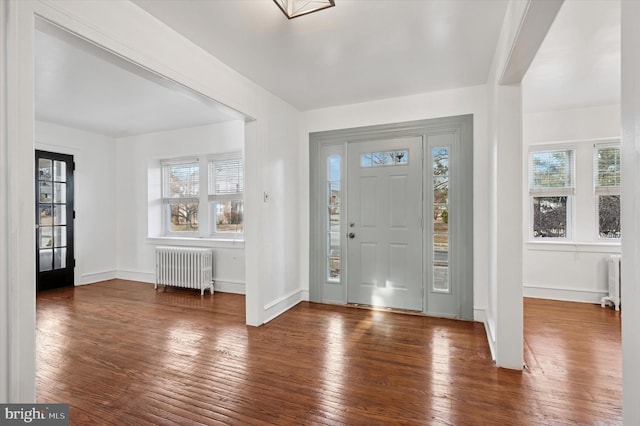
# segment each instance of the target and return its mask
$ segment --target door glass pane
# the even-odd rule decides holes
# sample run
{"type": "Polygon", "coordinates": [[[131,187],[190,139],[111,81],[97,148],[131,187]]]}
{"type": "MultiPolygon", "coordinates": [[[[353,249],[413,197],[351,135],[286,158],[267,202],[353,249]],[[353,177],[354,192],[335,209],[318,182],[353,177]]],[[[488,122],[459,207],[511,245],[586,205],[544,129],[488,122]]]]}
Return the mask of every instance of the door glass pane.
{"type": "Polygon", "coordinates": [[[395,163],[398,164],[404,165],[408,164],[408,160],[409,156],[408,154],[408,150],[404,150],[402,151],[396,151],[395,154],[395,163]]]}
{"type": "Polygon", "coordinates": [[[328,165],[328,176],[329,176],[328,180],[333,182],[337,181],[339,184],[340,178],[340,156],[330,156],[327,161],[328,165]]]}
{"type": "Polygon", "coordinates": [[[55,205],[54,208],[54,224],[57,225],[65,225],[67,224],[66,217],[66,205],[55,205]]]}
{"type": "Polygon", "coordinates": [[[446,205],[434,206],[433,225],[433,230],[434,234],[441,233],[448,234],[448,209],[446,205]]]}
{"type": "Polygon", "coordinates": [[[329,271],[329,279],[332,280],[339,280],[340,278],[341,265],[341,261],[340,257],[329,257],[328,261],[329,261],[328,269],[329,271]]]}
{"type": "Polygon", "coordinates": [[[441,262],[448,263],[448,242],[449,237],[448,234],[438,233],[433,235],[434,245],[434,262],[441,262]]]}
{"type": "Polygon", "coordinates": [[[66,233],[67,229],[66,226],[55,226],[54,229],[54,246],[57,247],[63,247],[67,245],[66,237],[66,233]]]}
{"type": "Polygon", "coordinates": [[[449,266],[434,266],[433,286],[433,290],[437,292],[449,292],[448,267],[449,266]]]}
{"type": "MultiPolygon", "coordinates": [[[[327,185],[326,200],[327,204],[326,211],[327,217],[326,221],[327,239],[327,258],[326,280],[335,282],[340,280],[341,250],[341,212],[340,208],[341,202],[341,156],[337,155],[327,157],[327,185]]],[[[371,159],[369,156],[365,163],[371,164],[371,159]]],[[[361,166],[363,159],[361,156],[361,166]]]]}
{"type": "Polygon", "coordinates": [[[395,152],[387,152],[383,153],[384,157],[383,162],[384,165],[391,165],[395,163],[395,152]]]}
{"type": "Polygon", "coordinates": [[[340,234],[337,232],[329,232],[329,239],[328,243],[329,251],[329,256],[336,257],[340,256],[340,234]]]}
{"type": "Polygon", "coordinates": [[[54,202],[57,203],[66,203],[66,184],[62,183],[54,183],[54,202]]]}
{"type": "Polygon", "coordinates": [[[39,270],[42,271],[47,271],[52,270],[53,251],[54,250],[50,249],[39,250],[39,270]]]}
{"type": "Polygon", "coordinates": [[[448,191],[449,187],[448,176],[434,176],[434,203],[441,204],[446,204],[448,201],[448,191]]]}
{"type": "Polygon", "coordinates": [[[340,230],[340,208],[338,207],[329,207],[329,215],[330,219],[329,224],[329,231],[335,232],[339,232],[340,230]]]}
{"type": "Polygon", "coordinates": [[[52,188],[52,184],[48,182],[40,182],[39,201],[42,203],[49,203],[53,201],[52,188]]]}
{"type": "Polygon", "coordinates": [[[61,161],[54,161],[54,181],[61,182],[66,182],[66,163],[61,161]]]}
{"type": "Polygon", "coordinates": [[[340,197],[341,193],[340,188],[340,182],[330,182],[329,185],[329,205],[333,207],[333,206],[337,207],[340,203],[340,197]]]}
{"type": "Polygon", "coordinates": [[[39,210],[38,224],[41,225],[51,225],[52,223],[52,214],[53,206],[51,205],[40,205],[39,210]]]}
{"type": "Polygon", "coordinates": [[[434,176],[448,175],[448,153],[449,149],[445,147],[440,148],[435,148],[432,150],[433,158],[433,172],[434,176]]]}
{"type": "Polygon", "coordinates": [[[57,248],[55,249],[54,250],[54,269],[58,269],[65,268],[66,266],[66,253],[67,249],[65,248],[57,248]]]}
{"type": "Polygon", "coordinates": [[[51,180],[53,175],[52,172],[52,161],[48,159],[39,159],[39,180],[51,180]]]}
{"type": "Polygon", "coordinates": [[[381,152],[375,152],[377,153],[372,153],[372,164],[375,168],[375,166],[380,166],[384,165],[385,157],[385,153],[381,152]]]}
{"type": "Polygon", "coordinates": [[[442,293],[450,293],[450,287],[448,270],[449,264],[449,171],[448,163],[449,157],[449,147],[437,147],[432,150],[433,204],[433,261],[432,291],[442,293]]]}
{"type": "Polygon", "coordinates": [[[42,248],[46,248],[53,247],[53,228],[51,227],[40,227],[39,229],[40,247],[42,248]]]}
{"type": "Polygon", "coordinates": [[[360,166],[363,167],[371,167],[372,165],[372,155],[369,153],[364,153],[366,154],[361,154],[360,159],[360,166]]]}

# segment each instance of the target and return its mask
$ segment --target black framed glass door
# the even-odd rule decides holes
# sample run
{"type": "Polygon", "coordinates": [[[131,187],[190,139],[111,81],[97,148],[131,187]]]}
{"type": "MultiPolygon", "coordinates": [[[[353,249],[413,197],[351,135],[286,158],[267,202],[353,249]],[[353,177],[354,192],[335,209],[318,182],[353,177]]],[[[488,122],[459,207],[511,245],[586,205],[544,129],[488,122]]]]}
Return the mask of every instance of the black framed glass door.
{"type": "Polygon", "coordinates": [[[73,156],[64,154],[36,150],[35,154],[36,210],[36,281],[37,291],[46,290],[74,285],[74,251],[73,224],[74,220],[73,193],[73,175],[74,167],[73,156]]]}

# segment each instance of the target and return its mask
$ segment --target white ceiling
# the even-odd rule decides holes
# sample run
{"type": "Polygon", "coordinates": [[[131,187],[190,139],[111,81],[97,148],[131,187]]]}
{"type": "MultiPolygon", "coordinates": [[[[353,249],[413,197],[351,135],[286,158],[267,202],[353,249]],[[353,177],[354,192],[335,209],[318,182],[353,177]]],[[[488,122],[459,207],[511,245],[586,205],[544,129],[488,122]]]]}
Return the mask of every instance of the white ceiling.
{"type": "Polygon", "coordinates": [[[39,19],[35,36],[36,55],[35,66],[35,114],[37,119],[114,137],[119,137],[173,129],[190,127],[243,118],[237,113],[172,82],[162,78],[48,23],[39,19]]]}
{"type": "Polygon", "coordinates": [[[621,89],[621,31],[620,0],[565,0],[549,32],[523,80],[523,102],[525,112],[536,112],[589,107],[616,104],[620,103],[621,89]]]}
{"type": "Polygon", "coordinates": [[[302,111],[485,83],[506,8],[507,0],[336,0],[335,7],[288,21],[272,0],[132,0],[138,5],[197,44],[231,67],[302,111]]]}
{"type": "MultiPolygon", "coordinates": [[[[338,0],[336,7],[288,21],[271,0],[132,0],[233,68],[301,110],[306,110],[486,83],[489,69],[506,6],[506,0],[338,0]]],[[[45,22],[38,21],[36,36],[36,118],[115,137],[201,125],[243,117],[234,111],[128,62],[45,22]]],[[[620,0],[566,0],[523,82],[524,107],[526,112],[615,104],[620,99],[620,0]]]]}

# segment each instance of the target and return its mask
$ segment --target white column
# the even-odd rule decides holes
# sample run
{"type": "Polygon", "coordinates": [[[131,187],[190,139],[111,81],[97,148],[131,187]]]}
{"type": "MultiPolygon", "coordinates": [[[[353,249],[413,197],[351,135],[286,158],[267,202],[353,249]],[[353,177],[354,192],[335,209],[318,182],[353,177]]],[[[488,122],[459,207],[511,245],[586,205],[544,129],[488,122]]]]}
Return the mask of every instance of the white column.
{"type": "Polygon", "coordinates": [[[622,0],[622,7],[622,122],[622,186],[621,190],[622,248],[622,338],[623,360],[623,424],[628,425],[640,425],[640,367],[638,363],[640,359],[640,187],[640,123],[640,25],[640,1],[622,0]]]}
{"type": "MultiPolygon", "coordinates": [[[[8,301],[9,293],[9,284],[7,270],[8,261],[7,240],[7,222],[5,218],[7,211],[7,189],[6,185],[7,179],[7,135],[6,131],[0,131],[0,177],[0,223],[0,403],[7,402],[9,397],[9,385],[8,381],[9,363],[9,341],[8,337],[9,327],[9,305],[8,301]]],[[[0,73],[0,129],[7,129],[7,84],[5,71],[7,63],[6,49],[0,47],[0,70],[4,71],[0,73]]],[[[6,9],[9,4],[1,0],[0,5],[0,46],[5,46],[7,32],[6,17],[6,9]]]]}
{"type": "Polygon", "coordinates": [[[496,307],[496,336],[495,358],[497,366],[514,369],[523,369],[523,315],[522,292],[522,180],[523,174],[522,159],[522,102],[520,85],[500,85],[495,89],[496,113],[495,121],[496,141],[496,173],[497,181],[495,186],[496,240],[496,307]]]}
{"type": "Polygon", "coordinates": [[[261,151],[261,146],[258,140],[258,123],[254,121],[245,124],[245,197],[244,201],[246,214],[244,218],[245,236],[245,297],[246,325],[259,326],[264,323],[264,312],[263,283],[261,267],[263,256],[261,252],[263,234],[262,229],[263,213],[261,151]]]}
{"type": "Polygon", "coordinates": [[[18,0],[9,0],[8,5],[7,61],[6,68],[7,87],[6,158],[7,186],[6,209],[7,230],[6,239],[6,266],[8,294],[7,300],[9,313],[7,342],[8,354],[8,402],[35,402],[35,274],[34,154],[34,50],[33,46],[34,22],[32,3],[18,0]]]}

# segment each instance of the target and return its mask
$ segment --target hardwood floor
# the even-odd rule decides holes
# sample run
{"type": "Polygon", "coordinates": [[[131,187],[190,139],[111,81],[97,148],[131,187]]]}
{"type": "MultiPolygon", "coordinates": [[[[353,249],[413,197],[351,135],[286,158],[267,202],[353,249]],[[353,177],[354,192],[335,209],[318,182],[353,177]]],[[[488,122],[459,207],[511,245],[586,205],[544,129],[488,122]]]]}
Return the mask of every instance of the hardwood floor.
{"type": "Polygon", "coordinates": [[[261,425],[364,425],[389,424],[442,425],[568,425],[621,424],[621,369],[620,314],[601,306],[525,299],[525,360],[529,368],[522,373],[493,367],[482,324],[310,303],[302,303],[263,327],[255,328],[244,326],[244,296],[221,293],[212,296],[184,290],[154,291],[150,284],[116,280],[86,286],[40,293],[37,299],[37,402],[65,402],[71,405],[71,424],[84,425],[208,424],[261,425]]]}

